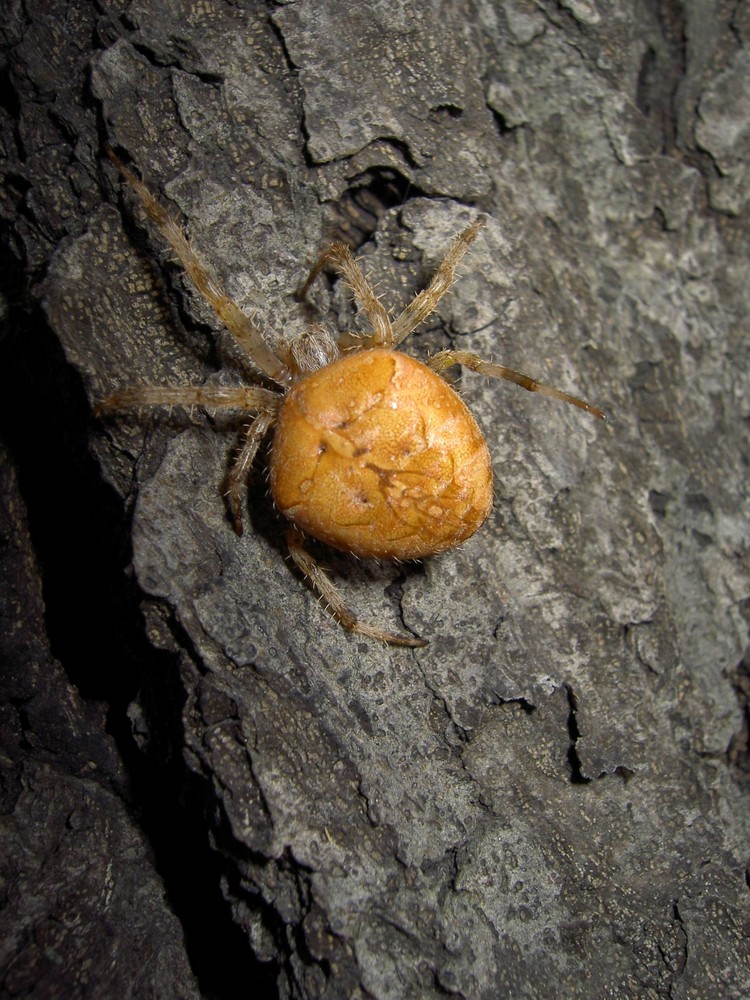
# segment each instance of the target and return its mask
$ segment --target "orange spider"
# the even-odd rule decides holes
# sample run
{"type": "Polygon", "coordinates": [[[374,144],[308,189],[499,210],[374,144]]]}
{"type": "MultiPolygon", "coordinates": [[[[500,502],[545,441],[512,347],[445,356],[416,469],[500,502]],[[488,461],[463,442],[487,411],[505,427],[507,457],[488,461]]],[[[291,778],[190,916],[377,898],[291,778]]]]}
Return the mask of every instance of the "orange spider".
{"type": "Polygon", "coordinates": [[[293,561],[325,601],[334,617],[346,628],[390,644],[413,647],[427,645],[424,639],[394,634],[358,619],[304,545],[304,534],[361,557],[414,560],[448,550],[469,538],[488,516],[492,504],[493,482],[489,450],[473,415],[441,374],[455,363],[563,401],[604,419],[604,412],[575,397],[465,351],[444,350],[422,363],[396,349],[430,315],[454,281],[456,268],[485,222],[479,216],[454,239],[430,284],[392,321],[347,246],[336,242],[321,255],[300,292],[301,297],[328,263],[342,274],[371,327],[371,333],[338,336],[318,324],[274,353],[255,322],[244,314],[197,255],[180,227],[142,182],[107,148],[107,152],[179,259],[199,293],[209,302],[249,363],[278,387],[138,386],[117,391],[99,404],[99,411],[145,406],[197,406],[256,414],[242,429],[241,445],[226,477],[226,491],[235,531],[242,533],[242,489],[263,437],[274,428],[270,459],[270,489],[276,505],[288,520],[287,542],[293,561]]]}

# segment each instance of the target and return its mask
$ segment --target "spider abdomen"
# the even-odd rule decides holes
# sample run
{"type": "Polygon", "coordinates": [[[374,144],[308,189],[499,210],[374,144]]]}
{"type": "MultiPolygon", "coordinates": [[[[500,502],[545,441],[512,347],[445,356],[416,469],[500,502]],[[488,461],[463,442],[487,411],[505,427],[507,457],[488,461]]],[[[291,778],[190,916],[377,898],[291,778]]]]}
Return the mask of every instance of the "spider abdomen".
{"type": "Polygon", "coordinates": [[[304,532],[334,547],[364,557],[415,559],[451,549],[472,535],[484,521],[492,506],[492,473],[489,452],[476,421],[454,390],[427,366],[394,349],[368,349],[349,354],[301,379],[288,393],[279,412],[270,465],[272,495],[279,509],[304,532]]]}

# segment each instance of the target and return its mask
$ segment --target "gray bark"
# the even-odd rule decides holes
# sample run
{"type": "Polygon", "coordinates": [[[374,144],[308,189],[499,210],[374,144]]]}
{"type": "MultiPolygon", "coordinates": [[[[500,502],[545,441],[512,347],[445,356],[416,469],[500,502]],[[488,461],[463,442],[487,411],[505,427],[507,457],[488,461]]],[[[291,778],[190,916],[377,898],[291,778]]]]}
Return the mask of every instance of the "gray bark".
{"type": "MultiPolygon", "coordinates": [[[[9,289],[10,381],[4,420],[29,508],[64,536],[73,581],[119,552],[97,548],[95,518],[56,522],[55,496],[81,476],[113,505],[107,524],[131,523],[132,571],[123,623],[133,654],[127,658],[94,618],[109,596],[87,588],[70,626],[96,635],[100,688],[75,680],[81,646],[61,644],[74,691],[40,637],[45,624],[33,557],[23,555],[35,612],[10,604],[10,620],[45,649],[10,643],[7,668],[67,700],[58,746],[47,746],[49,715],[37,712],[21,738],[19,694],[6,714],[10,782],[2,856],[18,895],[5,916],[4,989],[45,997],[84,960],[101,973],[102,920],[138,965],[144,926],[159,960],[138,979],[125,959],[79,995],[255,995],[269,971],[280,997],[660,998],[720,1000],[750,996],[747,773],[748,421],[750,7],[735,5],[463,0],[459,3],[314,2],[216,6],[160,2],[10,4],[5,31],[9,94],[2,116],[9,263],[24,279],[9,289]],[[503,383],[463,374],[460,391],[487,434],[496,469],[496,504],[487,525],[463,547],[417,566],[368,565],[322,549],[320,554],[361,617],[430,639],[425,650],[386,649],[338,628],[290,569],[261,468],[249,488],[250,531],[234,536],[219,490],[232,440],[232,424],[203,414],[87,420],[63,390],[52,429],[34,424],[39,405],[20,372],[42,348],[91,403],[118,386],[236,380],[229,344],[101,153],[105,140],[129,159],[186,225],[195,246],[274,342],[301,332],[312,316],[291,294],[329,238],[348,238],[394,313],[428,280],[448,242],[480,209],[489,221],[440,310],[404,347],[418,358],[451,345],[520,369],[605,408],[609,424],[503,383]],[[50,872],[48,822],[84,802],[90,825],[50,872]],[[61,480],[44,443],[62,428],[78,450],[88,438],[99,471],[74,462],[61,480]],[[79,922],[76,942],[55,941],[56,969],[37,947],[58,899],[79,922]],[[236,989],[213,966],[204,942],[215,942],[214,964],[247,969],[236,989]],[[28,856],[48,874],[36,887],[17,880],[28,856]],[[81,774],[81,755],[106,758],[100,781],[81,774]],[[152,778],[125,786],[119,755],[152,778]],[[127,676],[116,691],[106,679],[113,661],[127,676]],[[109,736],[93,699],[110,702],[109,736]],[[70,881],[84,851],[89,881],[70,881]],[[128,887],[135,871],[148,905],[128,887]]],[[[317,313],[345,330],[359,322],[341,283],[321,281],[313,296],[317,313]]],[[[49,601],[77,601],[47,580],[47,618],[61,615],[49,601]]],[[[31,518],[31,540],[38,549],[50,532],[31,518]]],[[[49,540],[41,578],[58,564],[49,540]]]]}

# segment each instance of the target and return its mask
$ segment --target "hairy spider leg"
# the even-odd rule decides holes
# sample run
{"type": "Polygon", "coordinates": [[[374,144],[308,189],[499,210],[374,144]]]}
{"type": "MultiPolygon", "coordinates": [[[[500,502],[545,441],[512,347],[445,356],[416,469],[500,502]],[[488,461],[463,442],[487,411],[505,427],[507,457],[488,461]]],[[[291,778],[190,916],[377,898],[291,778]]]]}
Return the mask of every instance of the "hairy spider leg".
{"type": "Polygon", "coordinates": [[[241,536],[243,532],[242,499],[242,491],[249,477],[249,472],[263,438],[274,424],[276,417],[276,412],[261,412],[241,430],[239,447],[225,479],[226,497],[236,535],[241,536]]]}
{"type": "Polygon", "coordinates": [[[347,246],[337,241],[324,251],[318,259],[297,295],[298,299],[303,300],[314,280],[328,264],[333,265],[343,276],[348,286],[367,317],[374,333],[366,338],[369,344],[384,347],[391,347],[394,343],[393,333],[387,311],[376,296],[362,270],[347,246]]]}
{"type": "Polygon", "coordinates": [[[216,410],[232,410],[277,412],[281,397],[276,392],[259,387],[199,386],[140,385],[117,390],[96,405],[96,415],[112,410],[141,407],[178,406],[188,409],[195,406],[216,410]]]}
{"type": "Polygon", "coordinates": [[[385,631],[371,624],[360,621],[346,604],[338,590],[305,547],[303,534],[294,524],[287,527],[287,543],[290,554],[295,564],[326,603],[331,614],[339,623],[349,630],[390,645],[413,648],[427,647],[428,641],[414,637],[409,637],[385,631]]]}
{"type": "Polygon", "coordinates": [[[127,182],[135,191],[148,214],[177,255],[197,290],[213,308],[217,316],[234,338],[248,361],[261,372],[283,387],[288,384],[291,376],[287,367],[270,349],[265,342],[262,333],[254,323],[226,293],[218,279],[195,252],[179,225],[157,200],[145,184],[141,181],[122,163],[109,146],[104,146],[107,154],[127,182]]]}
{"type": "Polygon", "coordinates": [[[96,413],[137,407],[178,406],[189,409],[195,406],[214,411],[240,410],[244,412],[257,412],[257,416],[243,428],[240,446],[225,478],[225,493],[235,532],[241,536],[243,529],[241,494],[243,480],[247,475],[262,439],[273,424],[283,396],[259,387],[184,386],[135,386],[119,390],[97,404],[96,413]]]}
{"type": "Polygon", "coordinates": [[[562,401],[585,411],[602,420],[606,420],[606,414],[600,409],[578,398],[540,382],[522,373],[500,365],[485,361],[473,353],[462,351],[446,350],[438,353],[428,360],[427,366],[438,374],[442,374],[445,370],[453,365],[458,364],[476,372],[490,377],[504,379],[514,383],[529,391],[534,392],[562,401]]]}
{"type": "Polygon", "coordinates": [[[441,299],[450,288],[454,281],[457,266],[470,247],[485,222],[485,217],[478,217],[453,240],[445,256],[428,286],[414,297],[393,323],[393,346],[399,345],[434,311],[441,299]]]}

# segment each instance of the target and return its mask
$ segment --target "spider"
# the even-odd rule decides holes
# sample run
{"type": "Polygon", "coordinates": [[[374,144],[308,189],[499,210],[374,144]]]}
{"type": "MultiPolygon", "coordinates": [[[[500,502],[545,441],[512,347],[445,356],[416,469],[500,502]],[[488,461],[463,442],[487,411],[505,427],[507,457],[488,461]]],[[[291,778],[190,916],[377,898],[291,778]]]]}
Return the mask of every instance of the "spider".
{"type": "Polygon", "coordinates": [[[290,557],[341,625],[356,633],[396,646],[417,647],[428,645],[422,638],[395,634],[357,617],[305,546],[305,534],[360,557],[412,560],[443,552],[467,540],[491,512],[493,486],[490,456],[483,434],[461,398],[441,375],[455,364],[570,404],[604,420],[602,410],[525,375],[462,350],[442,350],[423,364],[396,349],[431,314],[454,281],[456,268],[486,221],[480,216],[455,237],[430,283],[392,321],[348,247],[337,241],[322,253],[298,294],[302,300],[318,275],[329,265],[341,274],[370,325],[370,333],[337,335],[317,324],[273,352],[255,321],[242,312],[196,253],[180,227],[150,191],[107,146],[106,151],[180,261],[198,292],[210,303],[249,365],[276,386],[136,386],[117,391],[99,403],[98,411],[164,406],[199,407],[254,415],[242,427],[239,443],[225,482],[229,512],[237,534],[242,534],[242,489],[262,440],[273,429],[270,457],[270,489],[275,504],[288,521],[286,535],[290,557]]]}

